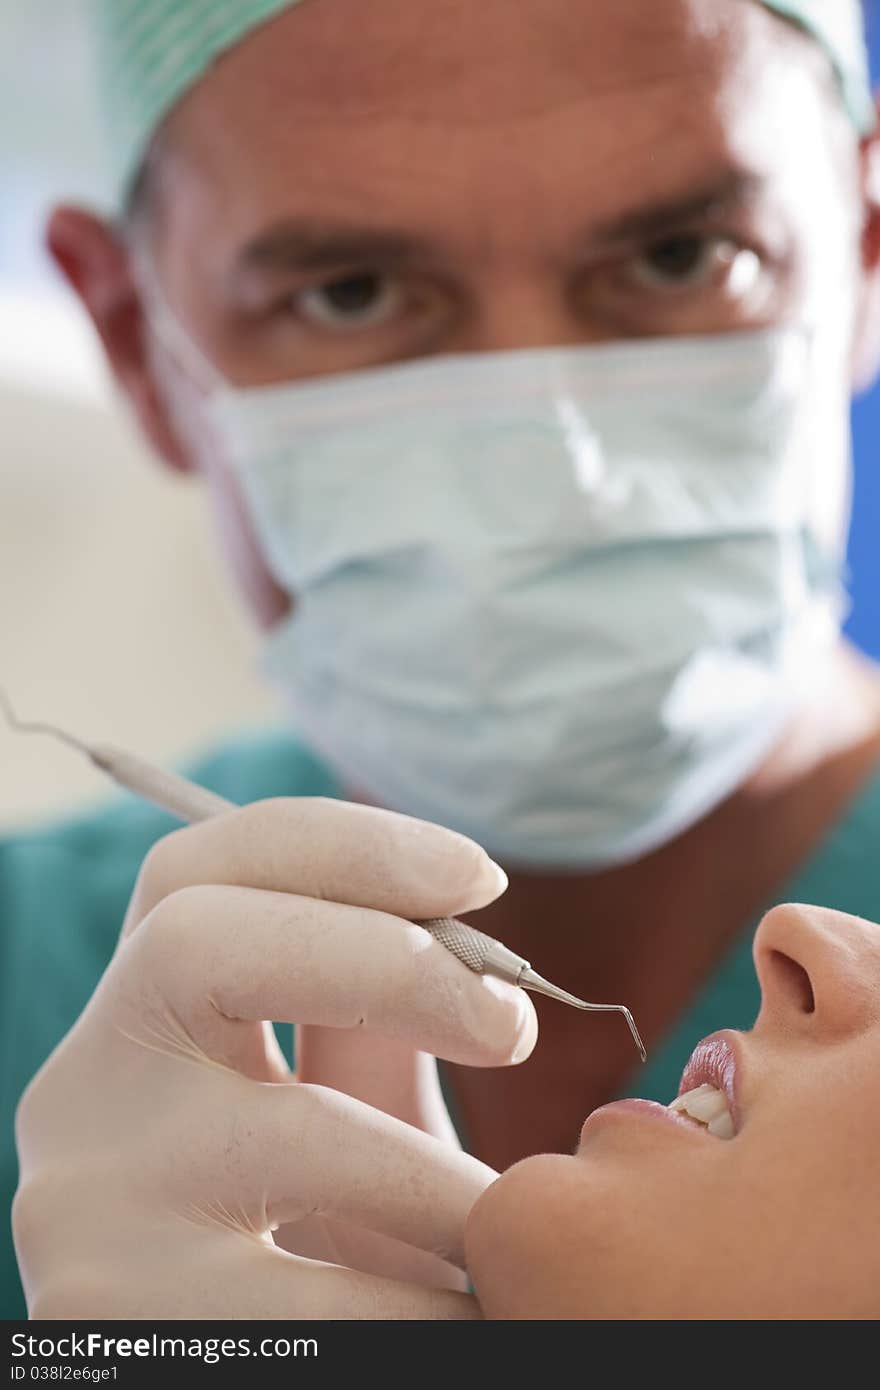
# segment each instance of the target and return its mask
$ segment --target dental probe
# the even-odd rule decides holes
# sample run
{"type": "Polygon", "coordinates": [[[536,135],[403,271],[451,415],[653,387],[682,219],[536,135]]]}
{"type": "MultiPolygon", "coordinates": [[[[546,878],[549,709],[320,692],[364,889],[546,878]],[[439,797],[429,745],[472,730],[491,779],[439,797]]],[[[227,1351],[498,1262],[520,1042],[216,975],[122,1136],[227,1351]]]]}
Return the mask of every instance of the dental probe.
{"type": "MultiPolygon", "coordinates": [[[[17,732],[43,734],[59,740],[89,759],[95,767],[110,777],[114,782],[185,822],[199,822],[237,809],[235,804],[192,782],[149,763],[132,754],[108,745],[90,745],[61,729],[45,723],[22,722],[17,716],[5,692],[0,687],[0,705],[11,728],[17,732]]],[[[642,1060],[646,1061],[646,1050],[631,1013],[625,1005],[587,1003],[552,984],[532,969],[531,964],[498,941],[453,917],[417,922],[474,973],[489,975],[586,1011],[622,1013],[642,1060]]]]}

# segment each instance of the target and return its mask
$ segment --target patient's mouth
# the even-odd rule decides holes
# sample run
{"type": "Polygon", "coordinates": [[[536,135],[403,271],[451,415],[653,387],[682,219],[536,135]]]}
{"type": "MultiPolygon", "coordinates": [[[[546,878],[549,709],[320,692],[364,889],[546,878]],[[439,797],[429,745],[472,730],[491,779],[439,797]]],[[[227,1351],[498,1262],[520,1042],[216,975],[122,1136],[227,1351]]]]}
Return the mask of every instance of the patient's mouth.
{"type": "Polygon", "coordinates": [[[704,1084],[679,1096],[668,1108],[707,1129],[709,1133],[721,1139],[730,1139],[734,1137],[735,1131],[733,1119],[724,1093],[710,1084],[704,1084]]]}
{"type": "Polygon", "coordinates": [[[734,1138],[739,1128],[737,1093],[737,1041],[731,1033],[721,1033],[710,1036],[698,1045],[684,1070],[679,1095],[668,1108],[679,1116],[705,1129],[715,1137],[726,1140],[734,1138]]]}
{"type": "Polygon", "coordinates": [[[654,1120],[692,1131],[690,1142],[710,1143],[714,1140],[728,1141],[736,1138],[741,1128],[742,1107],[739,1099],[740,1061],[743,1049],[739,1036],[733,1032],[721,1032],[710,1036],[698,1045],[684,1070],[677,1099],[667,1106],[648,1100],[627,1099],[617,1101],[593,1111],[584,1123],[578,1153],[589,1151],[588,1140],[609,1121],[654,1120]],[[692,1132],[701,1130],[706,1139],[695,1139],[692,1132]]]}

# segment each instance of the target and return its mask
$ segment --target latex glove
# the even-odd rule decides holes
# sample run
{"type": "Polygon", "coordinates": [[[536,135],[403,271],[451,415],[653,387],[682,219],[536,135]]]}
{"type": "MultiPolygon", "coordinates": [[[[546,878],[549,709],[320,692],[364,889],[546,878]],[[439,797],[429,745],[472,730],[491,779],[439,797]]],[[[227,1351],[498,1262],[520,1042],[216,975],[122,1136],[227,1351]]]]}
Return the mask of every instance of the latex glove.
{"type": "MultiPolygon", "coordinates": [[[[494,1172],[451,1145],[343,1094],[290,1077],[268,1019],[346,1030],[389,1038],[395,1086],[404,1077],[414,1115],[437,1106],[413,1048],[465,1064],[496,1066],[523,1060],[533,1048],[538,1024],[525,992],[472,973],[412,921],[477,909],[503,892],[504,876],[475,844],[449,831],[374,808],[318,799],[261,802],[174,834],[157,844],[142,869],[116,954],[83,1015],[24,1093],[16,1120],[22,1179],[13,1210],[14,1234],[31,1318],[451,1318],[479,1316],[468,1294],[300,1258],[275,1245],[272,1228],[302,1229],[311,1248],[317,1217],[333,1235],[330,1258],[339,1258],[338,1232],[373,1232],[380,1248],[413,1249],[461,1266],[464,1221],[494,1172]]],[[[415,1256],[414,1279],[426,1267],[415,1256]]]]}

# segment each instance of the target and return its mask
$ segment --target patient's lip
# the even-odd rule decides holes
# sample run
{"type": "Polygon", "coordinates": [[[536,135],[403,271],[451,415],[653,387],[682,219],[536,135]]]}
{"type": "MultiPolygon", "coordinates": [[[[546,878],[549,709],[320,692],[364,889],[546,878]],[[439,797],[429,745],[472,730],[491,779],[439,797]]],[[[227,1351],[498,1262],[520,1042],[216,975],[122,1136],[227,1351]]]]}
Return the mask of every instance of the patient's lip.
{"type": "Polygon", "coordinates": [[[641,1118],[651,1121],[675,1125],[688,1131],[695,1136],[699,1136],[704,1132],[683,1115],[657,1102],[640,1099],[624,1099],[601,1107],[591,1113],[582,1126],[580,1138],[582,1143],[588,1135],[588,1131],[602,1123],[606,1119],[617,1117],[626,1117],[641,1118]]]}
{"type": "MultiPolygon", "coordinates": [[[[738,1079],[741,1073],[738,1036],[729,1030],[710,1035],[698,1045],[685,1068],[679,1088],[679,1095],[708,1084],[723,1092],[733,1121],[735,1133],[739,1131],[741,1110],[738,1098],[738,1079]]],[[[707,1131],[696,1125],[685,1116],[653,1101],[628,1099],[601,1107],[588,1116],[581,1130],[582,1143],[591,1128],[614,1116],[639,1118],[681,1125],[695,1136],[706,1135],[707,1131]]]]}
{"type": "Polygon", "coordinates": [[[732,1118],[735,1132],[739,1133],[741,1120],[740,1085],[742,1070],[738,1036],[730,1031],[723,1031],[709,1036],[698,1045],[686,1066],[681,1081],[678,1094],[684,1094],[706,1084],[710,1085],[723,1092],[732,1118]]]}

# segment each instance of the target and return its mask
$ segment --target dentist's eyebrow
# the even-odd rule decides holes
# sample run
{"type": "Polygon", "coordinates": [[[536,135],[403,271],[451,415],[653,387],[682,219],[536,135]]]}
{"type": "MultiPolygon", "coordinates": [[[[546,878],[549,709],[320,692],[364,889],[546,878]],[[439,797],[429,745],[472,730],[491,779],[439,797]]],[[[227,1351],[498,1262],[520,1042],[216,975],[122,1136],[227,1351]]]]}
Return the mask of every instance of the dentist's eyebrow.
{"type": "Polygon", "coordinates": [[[330,271],[351,266],[402,267],[436,254],[436,247],[429,242],[394,230],[333,223],[309,219],[295,219],[272,226],[245,246],[237,257],[236,271],[246,273],[250,271],[330,271]]]}
{"type": "MultiPolygon", "coordinates": [[[[252,272],[276,273],[329,272],[360,267],[382,270],[399,269],[441,258],[442,250],[436,242],[391,228],[372,227],[305,217],[279,222],[248,242],[237,255],[232,278],[252,272]]],[[[657,238],[733,206],[751,201],[764,181],[742,170],[727,170],[715,178],[682,193],[625,210],[608,219],[584,228],[580,243],[601,247],[629,241],[657,238]]]]}
{"type": "Polygon", "coordinates": [[[588,241],[599,246],[623,242],[656,240],[688,226],[704,222],[727,211],[753,203],[767,181],[754,174],[740,169],[733,169],[686,191],[645,205],[632,207],[593,227],[588,234],[588,241]]]}

